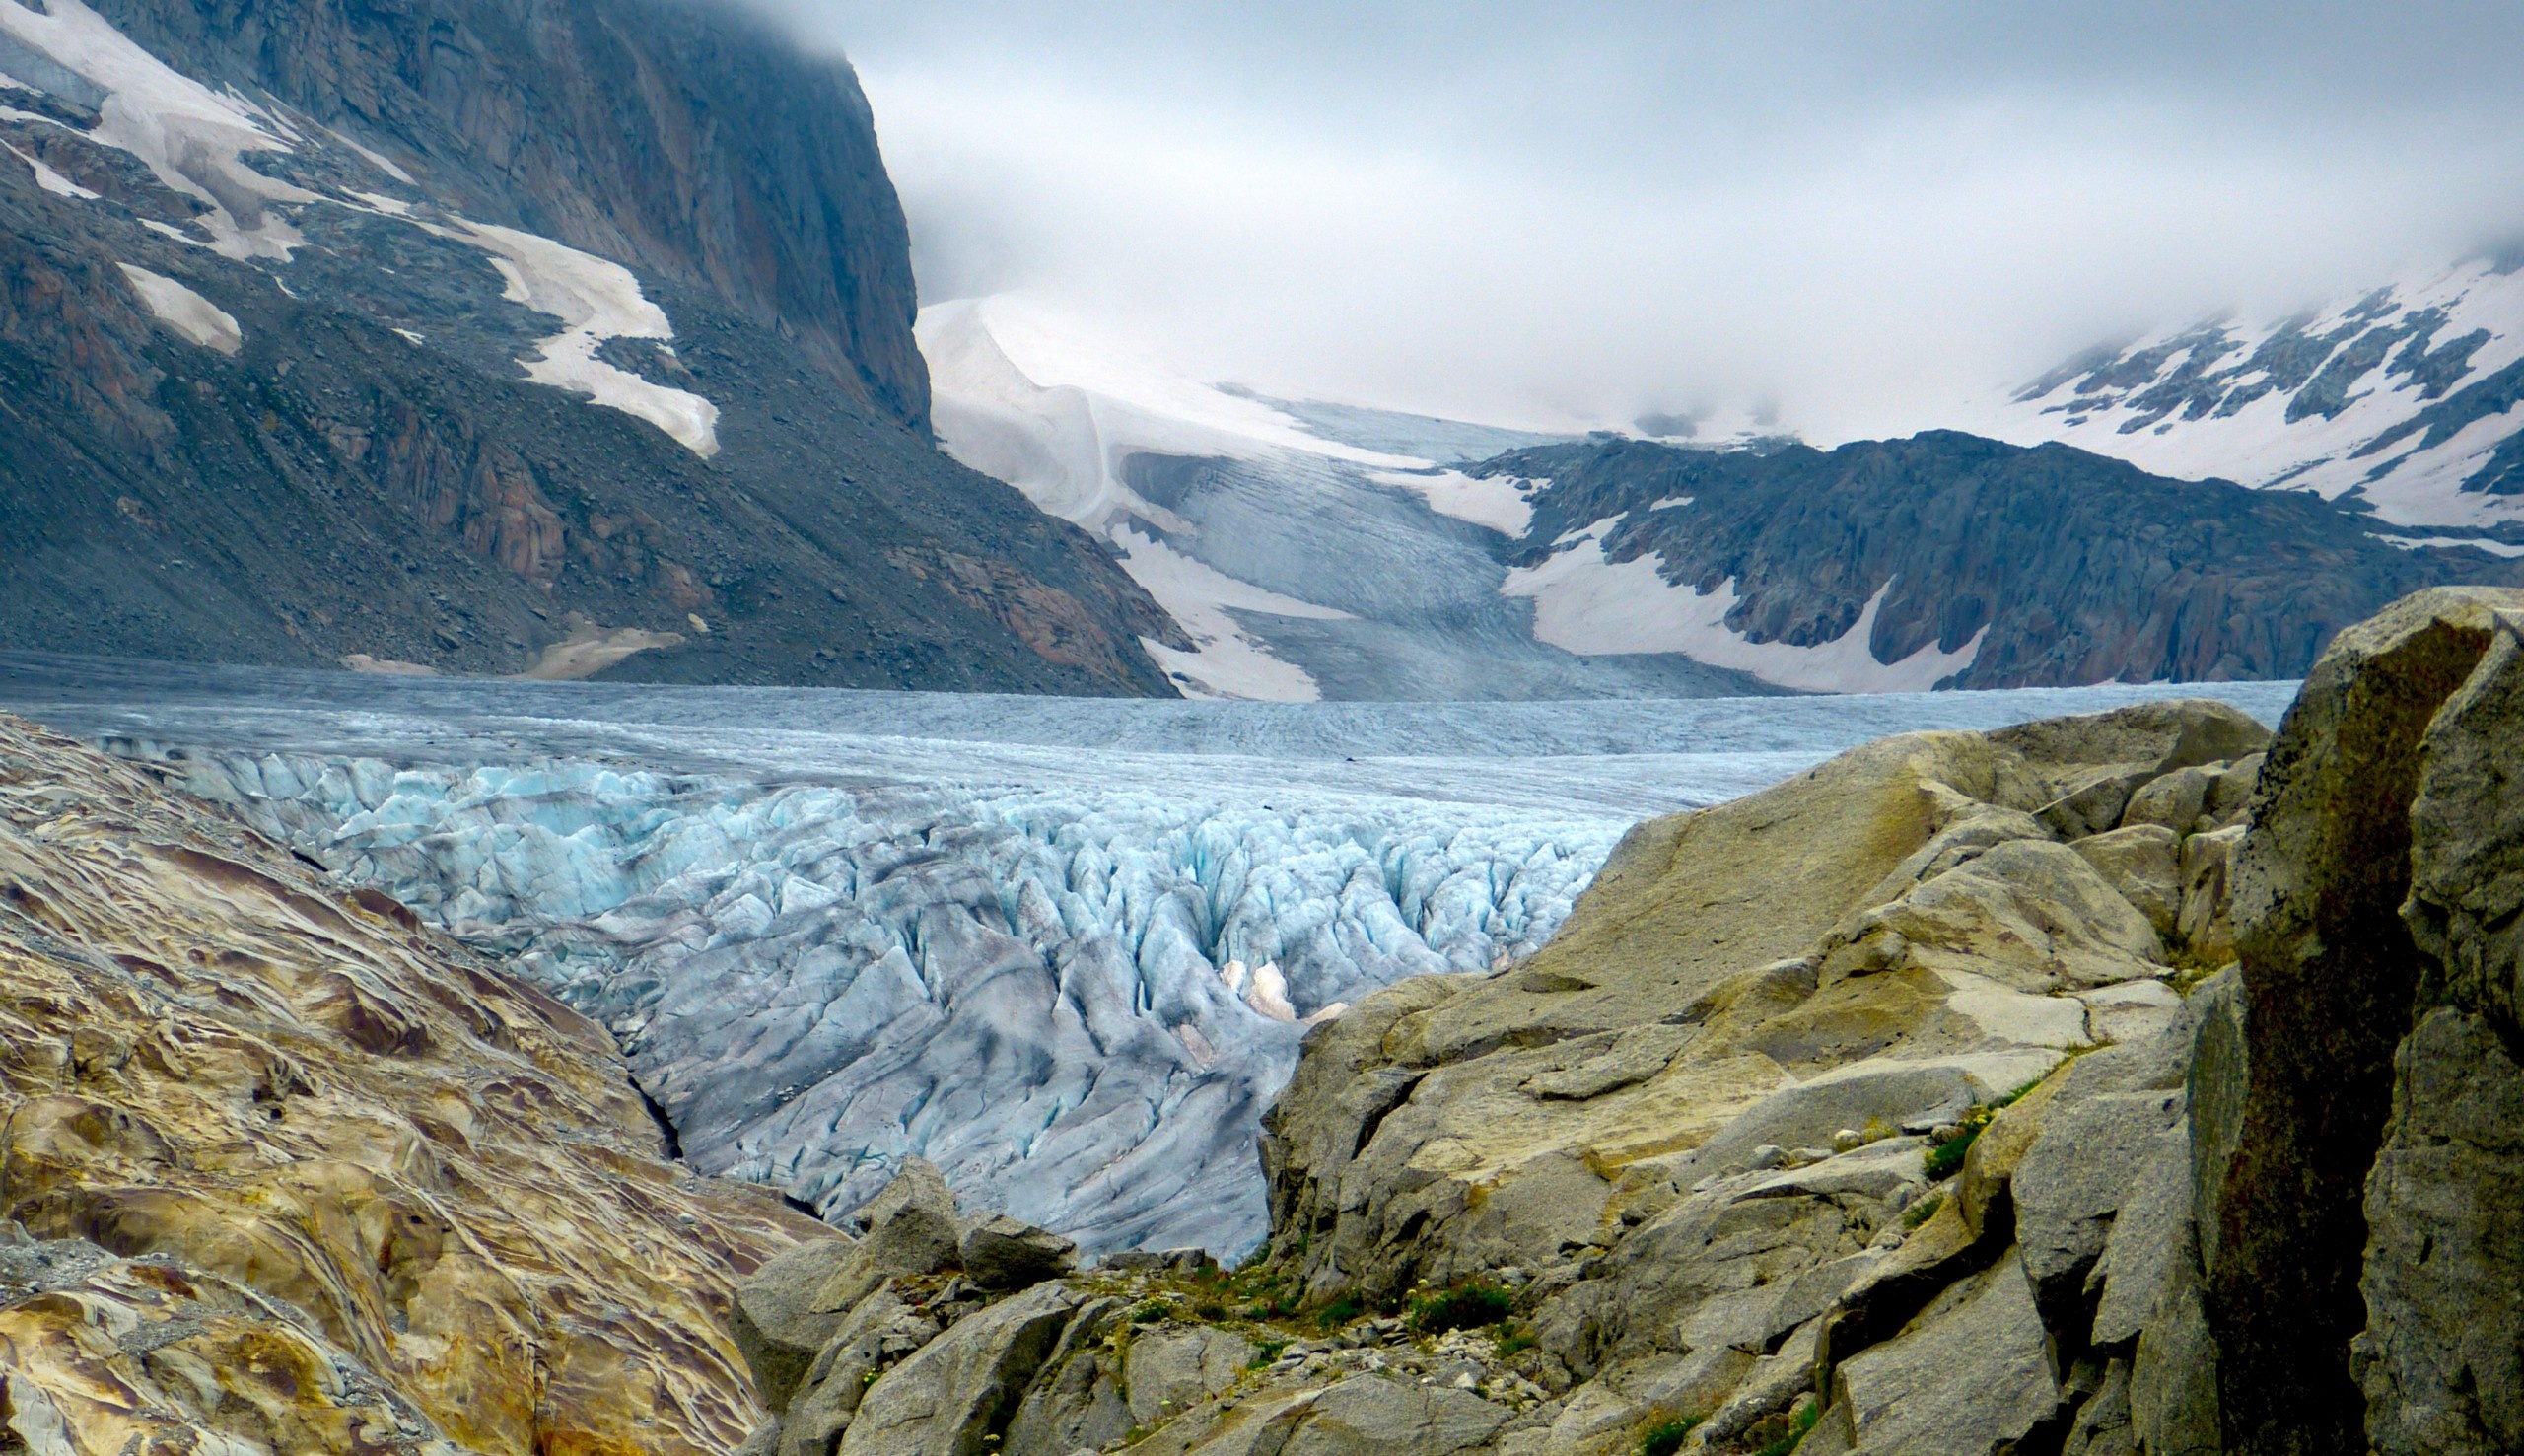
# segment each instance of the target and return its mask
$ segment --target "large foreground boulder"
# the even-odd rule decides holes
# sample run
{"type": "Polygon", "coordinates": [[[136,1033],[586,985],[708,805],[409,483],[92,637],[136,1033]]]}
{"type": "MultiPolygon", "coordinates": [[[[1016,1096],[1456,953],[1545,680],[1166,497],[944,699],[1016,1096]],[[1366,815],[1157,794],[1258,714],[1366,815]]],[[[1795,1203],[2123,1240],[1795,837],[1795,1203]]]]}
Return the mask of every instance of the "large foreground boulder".
{"type": "Polygon", "coordinates": [[[2351,1365],[2366,1403],[2365,1438],[2385,1456],[2524,1450],[2524,1020],[2519,1019],[2519,984],[2524,982],[2524,934],[2515,911],[2524,906],[2524,643],[2516,617],[2501,617],[2483,662],[2431,723],[2422,746],[2425,763],[2412,809],[2411,892],[2403,912],[2422,957],[2417,1023],[2395,1051],[2391,1109],[2365,1194],[2366,1246],[2360,1288],[2368,1320],[2352,1346],[2351,1365]]]}
{"type": "Polygon", "coordinates": [[[2358,1281],[2369,1232],[2362,1199],[2392,1102],[2394,1051],[2410,1029],[2423,959],[2400,914],[2411,887],[2411,812],[2426,759],[2421,734],[2489,650],[2499,610],[2524,610],[2524,594],[2479,588],[2422,591],[2340,635],[2318,661],[2273,741],[2233,867],[2233,935],[2242,962],[2247,1047],[2239,1123],[2222,1134],[2234,1150],[2208,1198],[2201,1230],[2228,1448],[2258,1456],[2349,1450],[2364,1443],[2363,1403],[2349,1369],[2349,1343],[2368,1319],[2358,1281]]]}

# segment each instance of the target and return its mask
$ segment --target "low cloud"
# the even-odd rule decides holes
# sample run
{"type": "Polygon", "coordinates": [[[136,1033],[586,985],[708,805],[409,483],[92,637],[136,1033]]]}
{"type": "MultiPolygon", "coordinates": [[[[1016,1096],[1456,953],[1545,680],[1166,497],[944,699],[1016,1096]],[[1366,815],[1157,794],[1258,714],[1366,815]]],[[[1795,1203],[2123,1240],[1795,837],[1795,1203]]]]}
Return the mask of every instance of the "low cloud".
{"type": "Polygon", "coordinates": [[[810,45],[846,50],[861,70],[912,226],[925,298],[1021,290],[1092,318],[1212,379],[1489,419],[1573,425],[1772,401],[1787,422],[1824,439],[1908,430],[2098,339],[2215,311],[2291,309],[2524,232],[2524,19],[2505,7],[2302,5],[2015,7],[1278,5],[1202,17],[1181,6],[1030,7],[960,0],[788,0],[774,12],[810,45]]]}

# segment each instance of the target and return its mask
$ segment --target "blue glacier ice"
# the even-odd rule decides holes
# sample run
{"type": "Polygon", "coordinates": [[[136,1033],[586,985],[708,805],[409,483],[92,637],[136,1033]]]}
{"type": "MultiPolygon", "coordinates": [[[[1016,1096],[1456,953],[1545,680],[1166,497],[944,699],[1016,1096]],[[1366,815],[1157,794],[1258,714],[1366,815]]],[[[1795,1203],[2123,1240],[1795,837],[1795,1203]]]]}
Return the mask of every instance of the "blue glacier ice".
{"type": "MultiPolygon", "coordinates": [[[[1268,1217],[1254,1141],[1261,1112],[1292,1072],[1307,1022],[1408,974],[1487,974],[1548,939],[1620,834],[1639,817],[1747,793],[1863,739],[1916,728],[1981,728],[2175,691],[2114,688],[1873,697],[1492,704],[1185,704],[787,690],[394,681],[332,675],[131,665],[0,657],[0,704],[66,731],[179,768],[188,784],[354,881],[383,888],[461,937],[513,955],[517,969],[611,1030],[696,1168],[765,1183],[834,1218],[873,1196],[906,1154],[929,1156],[968,1202],[1064,1231],[1090,1249],[1197,1244],[1233,1254],[1260,1240],[1268,1217]]],[[[2292,684],[2229,684],[2208,690],[2275,719],[2292,684]]]]}

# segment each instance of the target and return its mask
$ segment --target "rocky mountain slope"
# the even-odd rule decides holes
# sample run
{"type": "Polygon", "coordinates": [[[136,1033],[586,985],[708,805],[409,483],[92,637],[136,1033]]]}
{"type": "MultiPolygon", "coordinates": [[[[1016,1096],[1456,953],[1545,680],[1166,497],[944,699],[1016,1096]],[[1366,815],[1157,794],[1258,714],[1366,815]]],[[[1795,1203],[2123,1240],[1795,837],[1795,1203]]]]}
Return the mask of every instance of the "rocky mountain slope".
{"type": "Polygon", "coordinates": [[[2524,451],[2510,408],[2524,387],[2524,278],[2511,251],[2404,279],[2282,317],[2208,319],[2087,352],[1994,400],[1968,405],[1948,422],[2020,443],[2063,441],[2176,477],[2225,477],[2255,487],[2279,486],[2363,503],[2392,523],[2492,526],[2517,522],[2524,451]]]}
{"type": "Polygon", "coordinates": [[[2511,784],[2524,692],[2524,592],[2440,588],[2340,633],[2275,735],[2214,703],[2153,705],[1998,730],[1886,738],[1747,799],[1639,825],[1547,947],[1495,975],[1414,978],[1315,1032],[1268,1126],[1276,1228],[1268,1256],[1227,1276],[1195,1257],[1147,1258],[1003,1294],[952,1270],[958,1251],[913,1234],[951,1215],[911,1176],[877,1203],[860,1243],[745,1284],[739,1303],[781,1323],[787,1352],[748,1347],[775,1414],[748,1451],[1364,1453],[2098,1453],[2501,1452],[2524,1440],[2514,1168],[2524,1075],[2515,1054],[2511,784]]]}
{"type": "Polygon", "coordinates": [[[1015,298],[933,305],[920,325],[938,379],[937,419],[946,448],[1115,545],[1125,568],[1187,627],[1192,650],[1153,649],[1191,695],[1297,699],[1724,694],[1788,690],[1866,692],[2138,681],[2295,677],[2336,629],[2431,583],[2524,581],[2521,547],[2476,526],[2438,526],[2416,536],[2352,502],[2155,475],[2086,450],[2024,448],[1948,430],[1817,451],[1783,439],[1662,443],[1603,435],[1556,439],[1352,407],[1275,400],[1172,374],[1015,298]]]}
{"type": "Polygon", "coordinates": [[[1551,437],[1380,410],[1275,400],[1189,379],[1020,298],[997,297],[937,304],[923,312],[919,333],[935,374],[939,439],[960,460],[1019,487],[1038,507],[1110,542],[1125,569],[1186,628],[1187,642],[1151,648],[1179,687],[1192,696],[1275,700],[1475,700],[1739,694],[1769,691],[1759,679],[1671,656],[1616,659],[1573,654],[1531,635],[1526,605],[1502,595],[1501,541],[1520,535],[1530,515],[1512,484],[1472,481],[1455,465],[1551,437]]]}
{"type": "Polygon", "coordinates": [[[376,892],[342,893],[299,860],[147,775],[9,720],[0,720],[0,1447],[50,1454],[136,1450],[439,1453],[722,1452],[741,1437],[759,1411],[725,1321],[733,1281],[821,1227],[760,1190],[696,1177],[675,1163],[604,1031],[439,935],[376,892]]]}
{"type": "Polygon", "coordinates": [[[1799,445],[1718,451],[1608,438],[1518,451],[1466,468],[1481,480],[1531,482],[1532,525],[1510,550],[1507,591],[1533,599],[1536,636],[1581,653],[1680,652],[1796,688],[1849,690],[2298,677],[2334,632],[2416,588],[2446,582],[2524,582],[2524,568],[2496,543],[2414,545],[2363,515],[2304,494],[2155,477],[2118,460],[2058,445],[2028,449],[1948,431],[1904,440],[1851,444],[1826,452],[1799,445]]]}
{"type": "Polygon", "coordinates": [[[405,663],[467,671],[1119,693],[1170,692],[1140,641],[1181,642],[1176,628],[1093,542],[931,449],[905,232],[860,90],[845,64],[805,59],[736,11],[663,0],[452,0],[415,7],[5,0],[0,13],[0,642],[54,650],[236,661],[405,663]]]}

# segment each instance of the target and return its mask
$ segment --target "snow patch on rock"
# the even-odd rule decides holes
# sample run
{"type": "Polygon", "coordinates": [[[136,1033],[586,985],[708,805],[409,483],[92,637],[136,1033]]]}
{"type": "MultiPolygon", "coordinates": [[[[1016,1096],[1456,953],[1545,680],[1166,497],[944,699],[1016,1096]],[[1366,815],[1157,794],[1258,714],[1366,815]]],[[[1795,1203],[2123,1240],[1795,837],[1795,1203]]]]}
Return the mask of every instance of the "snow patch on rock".
{"type": "Polygon", "coordinates": [[[543,237],[500,226],[458,220],[458,233],[493,254],[493,262],[508,283],[506,298],[562,319],[563,331],[541,341],[537,357],[519,361],[533,381],[590,396],[596,403],[644,419],[704,458],[717,453],[717,406],[701,395],[661,385],[594,357],[604,341],[616,338],[670,340],[674,332],[664,311],[644,296],[636,277],[624,266],[543,237]]]}
{"type": "MultiPolygon", "coordinates": [[[[39,188],[48,193],[80,200],[96,200],[100,194],[73,182],[53,168],[10,144],[0,141],[0,150],[5,150],[30,168],[39,188]]],[[[7,114],[7,108],[0,108],[0,114],[7,114]]]]}
{"type": "Polygon", "coordinates": [[[131,264],[118,264],[138,296],[162,324],[192,343],[232,356],[242,347],[242,330],[236,318],[181,282],[131,264]]]}
{"type": "Polygon", "coordinates": [[[1531,496],[1549,485],[1548,481],[1506,476],[1476,477],[1456,469],[1417,471],[1377,471],[1367,477],[1376,483],[1403,488],[1421,496],[1436,513],[1489,527],[1512,539],[1524,536],[1532,520],[1531,496]]]}
{"type": "MultiPolygon", "coordinates": [[[[48,0],[40,12],[11,0],[0,0],[0,34],[47,61],[103,99],[95,104],[103,119],[90,139],[132,153],[168,186],[210,207],[194,224],[209,234],[212,247],[229,257],[285,259],[304,240],[271,204],[318,201],[318,195],[258,173],[244,161],[247,153],[292,150],[266,112],[238,98],[216,92],[169,68],[78,0],[48,0]]],[[[41,89],[49,90],[64,85],[58,76],[41,89]]]]}
{"type": "Polygon", "coordinates": [[[2524,273],[2474,260],[2289,317],[2220,321],[2162,330],[2075,369],[2064,368],[2034,384],[1970,402],[1927,424],[1968,430],[2020,444],[2060,441],[2174,477],[2310,490],[2332,499],[2355,492],[2375,506],[2380,520],[2397,525],[2478,525],[2524,519],[2524,500],[2463,490],[2496,446],[2524,427],[2524,415],[2512,410],[2477,420],[2432,447],[2416,437],[2361,454],[2396,425],[2524,358],[2524,273]],[[2283,387],[2271,387],[2270,369],[2243,370],[2258,349],[2275,339],[2311,358],[2283,387]],[[2421,355],[2469,348],[2461,369],[2419,369],[2421,355]],[[2239,403],[2255,387],[2269,390],[2239,403]]]}
{"type": "Polygon", "coordinates": [[[1568,544],[1538,566],[1512,570],[1502,589],[1507,595],[1534,599],[1536,638],[1581,655],[1683,653],[1705,663],[1743,670],[1778,686],[1818,692],[1894,693],[1927,691],[1971,665],[1987,633],[1986,626],[1956,652],[1941,652],[1931,644],[1891,664],[1877,660],[1869,644],[1889,581],[1869,598],[1857,622],[1837,639],[1812,646],[1753,642],[1725,624],[1738,599],[1733,578],[1707,594],[1662,580],[1654,553],[1614,564],[1604,554],[1602,540],[1615,521],[1606,520],[1563,539],[1568,544]]]}

